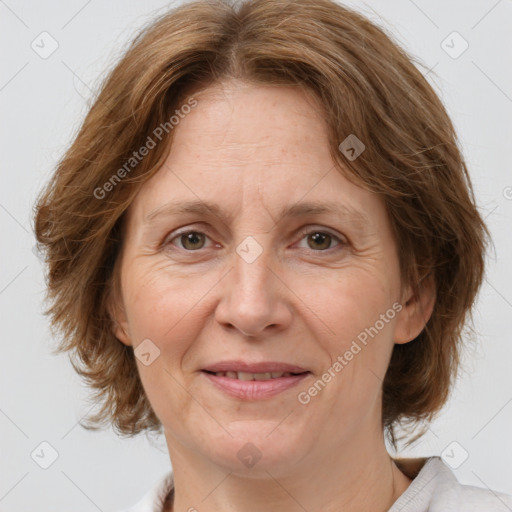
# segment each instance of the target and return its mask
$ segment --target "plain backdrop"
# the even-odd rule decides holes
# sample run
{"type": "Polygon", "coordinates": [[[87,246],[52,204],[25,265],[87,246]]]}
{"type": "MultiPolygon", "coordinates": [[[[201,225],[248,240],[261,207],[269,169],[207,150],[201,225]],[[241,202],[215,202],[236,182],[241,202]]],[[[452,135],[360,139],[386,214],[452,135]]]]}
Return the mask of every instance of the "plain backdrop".
{"type": "MultiPolygon", "coordinates": [[[[65,356],[53,356],[50,351],[55,342],[50,336],[47,318],[43,317],[44,273],[34,248],[31,218],[34,199],[82,121],[96,85],[140,28],[171,5],[161,0],[66,1],[0,0],[0,43],[2,50],[0,82],[0,166],[1,170],[0,207],[1,256],[0,275],[1,342],[0,371],[0,512],[73,510],[77,512],[114,511],[132,504],[171,468],[164,439],[119,439],[111,429],[91,433],[77,424],[87,410],[87,393],[65,356]]],[[[401,455],[420,456],[445,454],[460,466],[453,470],[461,482],[512,493],[512,346],[510,333],[512,312],[512,178],[510,153],[512,137],[512,72],[509,59],[512,52],[512,3],[508,0],[463,1],[389,0],[385,3],[345,1],[388,30],[396,40],[424,64],[423,73],[438,92],[454,121],[475,187],[478,205],[494,237],[494,250],[489,254],[486,280],[476,305],[477,344],[466,355],[464,369],[450,401],[423,439],[401,455]]]]}

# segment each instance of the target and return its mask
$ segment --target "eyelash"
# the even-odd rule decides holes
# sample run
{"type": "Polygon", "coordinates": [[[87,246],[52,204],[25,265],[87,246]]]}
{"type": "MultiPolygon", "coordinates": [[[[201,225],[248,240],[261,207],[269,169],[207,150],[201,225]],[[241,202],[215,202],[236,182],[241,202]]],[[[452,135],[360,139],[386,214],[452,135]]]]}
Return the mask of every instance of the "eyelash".
{"type": "MultiPolygon", "coordinates": [[[[300,240],[309,235],[316,234],[321,234],[330,236],[332,240],[338,242],[337,246],[322,250],[317,250],[308,248],[308,250],[317,253],[331,253],[331,251],[340,250],[349,244],[347,242],[335,234],[328,231],[317,229],[311,229],[307,228],[299,232],[300,240]]],[[[182,231],[179,231],[172,236],[172,238],[166,237],[163,242],[163,246],[173,245],[172,242],[184,235],[194,233],[204,235],[209,238],[207,234],[199,230],[187,229],[182,231]]],[[[176,247],[181,251],[189,253],[199,252],[205,248],[194,250],[188,250],[181,247],[176,247]]]]}

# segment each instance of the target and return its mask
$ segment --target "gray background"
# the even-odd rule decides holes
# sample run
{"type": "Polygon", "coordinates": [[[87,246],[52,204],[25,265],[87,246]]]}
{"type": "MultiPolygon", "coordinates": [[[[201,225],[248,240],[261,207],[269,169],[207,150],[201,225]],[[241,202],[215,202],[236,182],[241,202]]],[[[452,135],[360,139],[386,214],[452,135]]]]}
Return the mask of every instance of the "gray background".
{"type": "MultiPolygon", "coordinates": [[[[164,439],[120,439],[110,430],[89,433],[76,423],[88,410],[87,393],[65,357],[50,354],[53,343],[42,309],[44,279],[40,261],[34,253],[30,218],[34,198],[79,126],[98,81],[140,27],[170,4],[155,0],[141,2],[114,0],[109,2],[74,0],[66,2],[0,0],[0,39],[2,58],[0,81],[1,143],[0,231],[2,244],[0,274],[1,347],[0,372],[0,511],[38,510],[112,511],[134,504],[170,467],[164,439]],[[52,40],[40,34],[46,30],[58,44],[58,49],[44,60],[31,46],[33,40],[41,52],[51,49],[52,40]],[[47,470],[39,466],[51,462],[51,449],[39,444],[46,440],[59,455],[47,470]]],[[[510,224],[512,220],[512,179],[510,149],[512,138],[512,73],[510,63],[511,48],[512,4],[510,0],[461,1],[394,0],[385,2],[346,2],[389,30],[402,45],[420,59],[431,72],[423,71],[440,95],[456,125],[474,183],[480,209],[491,230],[496,248],[488,258],[487,277],[476,307],[478,342],[466,356],[465,370],[448,405],[424,438],[403,455],[444,454],[462,482],[512,493],[512,428],[512,346],[510,335],[512,308],[512,249],[510,224]],[[470,46],[460,56],[463,40],[449,34],[456,30],[470,46]]]]}

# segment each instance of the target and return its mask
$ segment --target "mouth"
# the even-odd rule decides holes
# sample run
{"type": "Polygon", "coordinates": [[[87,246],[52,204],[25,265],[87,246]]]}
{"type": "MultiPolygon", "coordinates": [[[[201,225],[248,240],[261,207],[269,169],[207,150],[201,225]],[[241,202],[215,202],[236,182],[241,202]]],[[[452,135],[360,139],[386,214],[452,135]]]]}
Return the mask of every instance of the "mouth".
{"type": "Polygon", "coordinates": [[[312,373],[299,367],[281,363],[262,363],[250,364],[239,362],[223,362],[201,370],[201,374],[218,389],[229,396],[240,400],[253,401],[270,398],[294,387],[312,373]]]}
{"type": "Polygon", "coordinates": [[[300,375],[304,373],[310,373],[308,372],[301,372],[297,373],[287,372],[272,372],[254,373],[239,371],[222,371],[214,372],[206,370],[202,370],[207,374],[214,375],[217,377],[227,377],[227,378],[245,381],[264,381],[300,375]]]}

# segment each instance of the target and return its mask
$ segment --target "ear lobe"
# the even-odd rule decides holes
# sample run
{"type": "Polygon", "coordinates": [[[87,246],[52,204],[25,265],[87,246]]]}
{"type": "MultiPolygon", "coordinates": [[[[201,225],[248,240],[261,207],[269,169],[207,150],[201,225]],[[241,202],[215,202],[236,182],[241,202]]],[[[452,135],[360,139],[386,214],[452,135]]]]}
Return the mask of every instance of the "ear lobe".
{"type": "Polygon", "coordinates": [[[434,308],[436,296],[435,279],[433,270],[420,281],[418,291],[414,293],[409,286],[404,295],[405,299],[402,303],[403,307],[398,315],[395,328],[394,339],[395,343],[400,344],[404,344],[413,340],[421,333],[431,316],[434,308]]]}
{"type": "Polygon", "coordinates": [[[107,309],[112,323],[112,331],[119,341],[128,346],[132,346],[131,338],[129,334],[128,323],[126,319],[126,315],[123,307],[119,305],[118,301],[115,296],[111,296],[108,301],[107,309]]]}
{"type": "Polygon", "coordinates": [[[127,332],[127,327],[125,323],[124,322],[120,324],[114,320],[113,321],[113,331],[117,339],[124,344],[128,346],[132,346],[131,338],[130,337],[127,332]]]}

